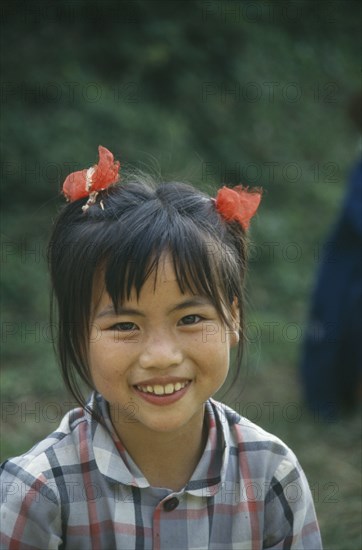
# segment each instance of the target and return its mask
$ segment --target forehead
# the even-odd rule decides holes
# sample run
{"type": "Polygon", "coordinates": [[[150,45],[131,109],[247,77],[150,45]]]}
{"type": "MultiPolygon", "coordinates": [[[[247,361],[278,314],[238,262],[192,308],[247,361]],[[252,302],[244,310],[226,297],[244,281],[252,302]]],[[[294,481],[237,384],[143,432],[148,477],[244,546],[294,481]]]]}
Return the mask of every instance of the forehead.
{"type": "MultiPolygon", "coordinates": [[[[181,289],[176,274],[172,257],[167,252],[160,257],[159,261],[155,264],[139,291],[133,286],[128,297],[125,296],[123,302],[128,301],[138,301],[148,294],[158,294],[163,291],[173,294],[184,295],[194,295],[199,293],[195,290],[194,292],[189,289],[181,289]]],[[[106,286],[104,268],[96,274],[94,279],[93,300],[94,308],[97,309],[105,303],[112,301],[106,286]]]]}
{"type": "Polygon", "coordinates": [[[177,279],[172,258],[168,253],[164,253],[166,254],[162,255],[151,277],[153,276],[154,285],[155,287],[160,284],[164,283],[171,282],[177,283],[177,279]]]}

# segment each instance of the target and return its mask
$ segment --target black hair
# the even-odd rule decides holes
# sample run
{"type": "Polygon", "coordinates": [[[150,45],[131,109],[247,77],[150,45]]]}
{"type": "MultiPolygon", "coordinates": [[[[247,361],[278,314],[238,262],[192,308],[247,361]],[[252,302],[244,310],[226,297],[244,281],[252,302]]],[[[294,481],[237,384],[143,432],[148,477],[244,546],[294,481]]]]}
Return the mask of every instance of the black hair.
{"type": "Polygon", "coordinates": [[[156,184],[137,176],[99,193],[96,203],[83,212],[82,207],[87,199],[80,199],[66,205],[56,221],[48,248],[48,257],[53,290],[52,299],[52,322],[54,317],[54,306],[57,306],[58,322],[51,325],[57,327],[57,349],[64,381],[68,389],[79,404],[86,408],[79,378],[94,390],[87,359],[95,280],[101,274],[116,311],[124,299],[128,299],[133,289],[138,297],[145,281],[157,268],[161,257],[166,251],[170,254],[180,290],[207,296],[213,303],[220,316],[229,328],[239,331],[239,343],[237,361],[241,361],[244,339],[243,306],[243,287],[246,264],[246,234],[237,222],[225,222],[216,210],[214,202],[209,196],[187,184],[175,182],[156,184]],[[236,327],[229,314],[233,303],[237,304],[240,316],[236,327]]]}

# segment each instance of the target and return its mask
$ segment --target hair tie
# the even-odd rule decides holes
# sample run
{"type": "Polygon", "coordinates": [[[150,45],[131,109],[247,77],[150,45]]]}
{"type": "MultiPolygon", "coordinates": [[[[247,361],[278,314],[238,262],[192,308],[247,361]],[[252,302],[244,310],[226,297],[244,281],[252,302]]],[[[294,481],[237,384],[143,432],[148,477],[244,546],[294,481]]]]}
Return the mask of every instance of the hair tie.
{"type": "Polygon", "coordinates": [[[213,199],[215,203],[215,206],[220,215],[227,221],[236,221],[241,225],[244,230],[248,229],[251,218],[255,215],[260,203],[263,189],[244,187],[240,185],[233,188],[229,188],[225,186],[220,189],[217,194],[216,199],[213,199]]]}
{"type": "Polygon", "coordinates": [[[71,202],[89,196],[87,203],[81,208],[85,211],[94,203],[99,192],[107,188],[111,185],[117,182],[120,178],[119,174],[120,166],[120,161],[114,161],[114,155],[103,146],[98,146],[99,158],[99,162],[88,169],[74,172],[68,175],[64,182],[62,191],[66,198],[71,202]]]}

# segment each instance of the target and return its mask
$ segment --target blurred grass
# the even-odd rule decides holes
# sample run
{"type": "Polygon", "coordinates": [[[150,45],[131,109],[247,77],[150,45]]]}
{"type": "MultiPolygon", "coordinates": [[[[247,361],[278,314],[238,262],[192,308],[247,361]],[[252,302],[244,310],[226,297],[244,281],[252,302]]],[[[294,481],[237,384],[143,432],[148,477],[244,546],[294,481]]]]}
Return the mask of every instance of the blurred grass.
{"type": "Polygon", "coordinates": [[[61,203],[59,189],[68,172],[95,163],[98,143],[109,147],[121,161],[170,178],[186,180],[212,191],[222,183],[263,185],[266,194],[251,232],[252,242],[248,284],[248,336],[251,341],[241,378],[240,396],[229,395],[227,403],[284,440],[295,451],[311,483],[326,550],[356,550],[362,546],[360,536],[359,415],[326,424],[310,416],[301,399],[298,378],[298,360],[321,246],[340,208],[347,174],[357,155],[358,138],[346,116],[348,99],[360,86],[358,50],[360,5],[352,0],[328,2],[207,2],[103,1],[59,3],[35,0],[31,3],[3,1],[2,46],[11,45],[11,52],[2,56],[3,73],[2,90],[2,210],[1,227],[2,249],[2,370],[1,377],[2,419],[1,459],[22,453],[55,428],[72,400],[65,393],[53,353],[48,320],[49,289],[45,253],[48,230],[61,203]],[[285,90],[301,92],[297,101],[289,101],[285,90]],[[262,92],[256,101],[246,94],[255,90],[262,92]],[[73,82],[74,97],[66,93],[73,82]],[[97,91],[102,92],[96,101],[90,100],[97,91]],[[51,92],[60,92],[60,97],[51,99],[51,92]]]}

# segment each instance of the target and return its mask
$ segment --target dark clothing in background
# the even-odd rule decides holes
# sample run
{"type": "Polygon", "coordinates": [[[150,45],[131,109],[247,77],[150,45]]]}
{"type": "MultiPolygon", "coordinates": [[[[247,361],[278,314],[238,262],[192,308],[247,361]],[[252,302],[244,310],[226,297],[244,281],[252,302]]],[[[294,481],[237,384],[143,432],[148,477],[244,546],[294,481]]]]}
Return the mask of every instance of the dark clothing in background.
{"type": "Polygon", "coordinates": [[[307,403],[314,412],[325,419],[333,419],[344,413],[353,410],[359,398],[362,364],[362,161],[360,161],[351,173],[347,192],[340,216],[326,244],[312,300],[308,332],[304,345],[301,367],[302,382],[307,403]]]}

